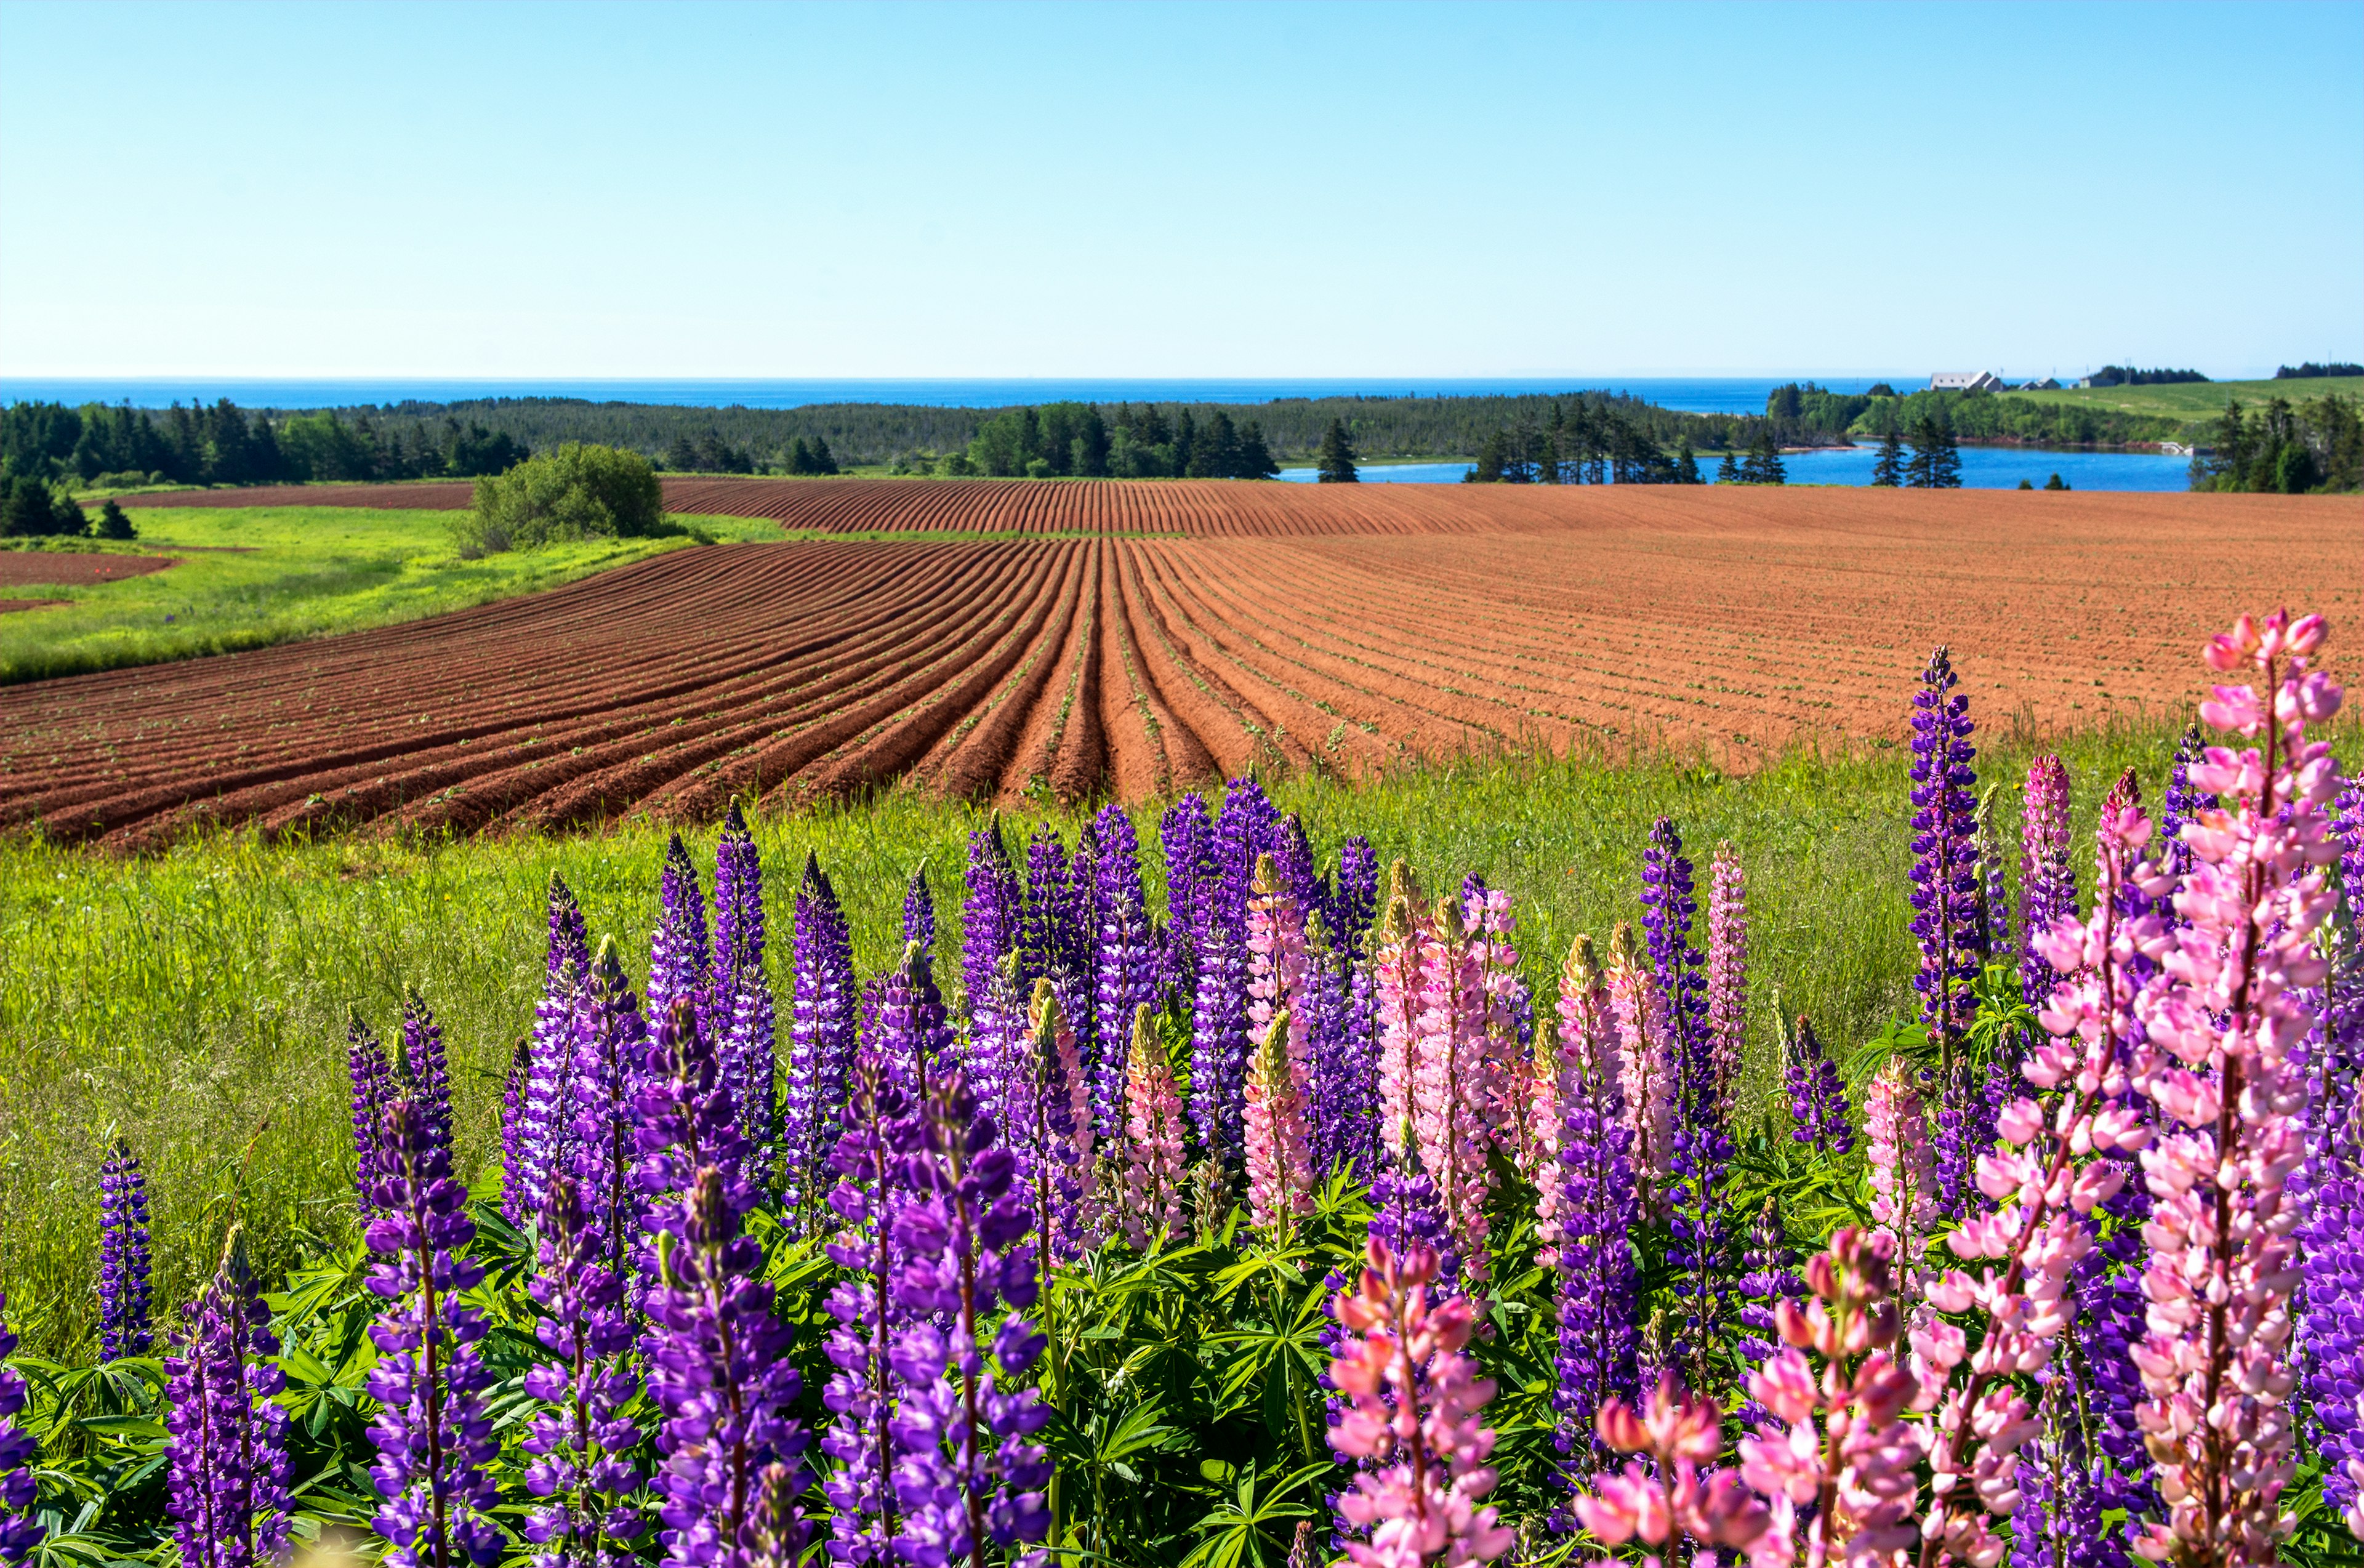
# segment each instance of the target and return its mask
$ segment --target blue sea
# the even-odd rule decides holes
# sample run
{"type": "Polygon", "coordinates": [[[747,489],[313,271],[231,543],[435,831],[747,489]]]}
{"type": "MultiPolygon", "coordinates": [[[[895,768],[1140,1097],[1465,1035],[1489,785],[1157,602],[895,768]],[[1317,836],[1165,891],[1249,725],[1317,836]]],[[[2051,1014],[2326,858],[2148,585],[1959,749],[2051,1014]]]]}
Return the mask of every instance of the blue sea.
{"type": "MultiPolygon", "coordinates": [[[[1624,392],[1665,407],[1701,413],[1762,414],[1770,389],[1801,377],[1631,377],[1206,379],[1006,378],[1002,379],[576,380],[140,378],[42,378],[0,375],[0,401],[124,402],[148,408],[228,397],[243,406],[293,409],[538,396],[690,406],[778,408],[842,402],[992,407],[1064,400],[1258,404],[1279,398],[1444,396],[1569,393],[1577,391],[1624,392]]],[[[1837,392],[1861,392],[1882,378],[1902,387],[1926,379],[1901,373],[1883,377],[1812,377],[1837,392]]]]}
{"type": "MultiPolygon", "coordinates": [[[[2073,490],[2166,492],[2185,490],[2189,484],[2189,459],[2155,453],[1964,446],[1959,449],[1964,488],[2015,489],[2024,478],[2040,489],[2054,472],[2073,490]]],[[[1784,470],[1790,484],[1868,485],[1879,450],[1869,443],[1852,448],[1783,454],[1784,470]]],[[[1459,483],[1474,465],[1465,462],[1365,466],[1359,472],[1365,483],[1459,483]]],[[[1286,481],[1314,483],[1317,471],[1306,467],[1283,469],[1279,477],[1286,481]]],[[[1712,461],[1702,459],[1701,469],[1712,481],[1712,461]]]]}

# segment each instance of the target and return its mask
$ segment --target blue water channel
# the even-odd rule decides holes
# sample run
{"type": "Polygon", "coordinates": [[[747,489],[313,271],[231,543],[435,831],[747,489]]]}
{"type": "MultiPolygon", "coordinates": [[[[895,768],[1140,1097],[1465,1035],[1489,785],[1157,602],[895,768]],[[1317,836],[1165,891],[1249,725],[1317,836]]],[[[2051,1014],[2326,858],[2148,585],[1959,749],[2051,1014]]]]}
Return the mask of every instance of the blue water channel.
{"type": "MultiPolygon", "coordinates": [[[[1959,449],[1963,487],[2015,489],[2023,479],[2040,488],[2055,472],[2071,490],[2164,492],[2188,489],[2190,458],[2150,452],[2129,452],[1964,446],[1959,449]]],[[[1851,448],[1782,454],[1788,482],[1800,484],[1868,485],[1878,453],[1877,446],[1867,443],[1851,448]]],[[[1459,483],[1474,465],[1465,462],[1364,466],[1359,476],[1366,483],[1459,483]]],[[[1312,467],[1283,469],[1279,477],[1286,481],[1312,483],[1318,475],[1312,467]]],[[[1716,458],[1701,458],[1701,468],[1712,483],[1716,458]]]]}

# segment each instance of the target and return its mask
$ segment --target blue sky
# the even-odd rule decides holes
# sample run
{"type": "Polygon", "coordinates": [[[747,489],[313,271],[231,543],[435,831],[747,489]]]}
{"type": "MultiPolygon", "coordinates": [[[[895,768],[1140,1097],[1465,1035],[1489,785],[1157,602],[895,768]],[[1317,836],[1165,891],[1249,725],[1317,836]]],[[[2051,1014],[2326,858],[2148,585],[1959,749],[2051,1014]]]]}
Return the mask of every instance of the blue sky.
{"type": "Polygon", "coordinates": [[[61,6],[6,2],[0,25],[0,373],[23,375],[1193,376],[1788,373],[1982,366],[2033,373],[2130,360],[2238,375],[2306,357],[2364,357],[2364,6],[61,6]]]}

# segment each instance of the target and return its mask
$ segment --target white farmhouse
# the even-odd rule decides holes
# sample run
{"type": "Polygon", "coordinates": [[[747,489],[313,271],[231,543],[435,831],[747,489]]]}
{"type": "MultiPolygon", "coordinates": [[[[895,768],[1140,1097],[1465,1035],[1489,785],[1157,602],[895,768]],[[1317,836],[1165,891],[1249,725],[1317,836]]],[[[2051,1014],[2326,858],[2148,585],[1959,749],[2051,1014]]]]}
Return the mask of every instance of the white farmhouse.
{"type": "Polygon", "coordinates": [[[1936,373],[1932,375],[1928,388],[1933,391],[1984,391],[1990,392],[2003,390],[2006,384],[1994,373],[1982,371],[1974,373],[1936,373]]]}

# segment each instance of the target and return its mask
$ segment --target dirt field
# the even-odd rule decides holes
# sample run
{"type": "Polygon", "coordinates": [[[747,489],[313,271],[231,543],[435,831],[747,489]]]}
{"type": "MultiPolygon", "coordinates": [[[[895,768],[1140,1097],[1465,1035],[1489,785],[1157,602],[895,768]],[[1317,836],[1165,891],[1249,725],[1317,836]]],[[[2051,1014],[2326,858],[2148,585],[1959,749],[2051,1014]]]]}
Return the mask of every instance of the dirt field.
{"type": "Polygon", "coordinates": [[[116,581],[153,573],[176,563],[172,558],[148,556],[70,552],[0,550],[0,588],[31,585],[82,585],[116,581]]]}
{"type": "Polygon", "coordinates": [[[2333,669],[2351,669],[2364,589],[2358,506],[2347,499],[2035,493],[1383,487],[1344,493],[1278,485],[845,484],[772,484],[909,528],[1057,532],[1154,515],[1184,537],[790,542],[685,550],[549,593],[397,628],[245,654],[0,689],[0,822],[135,849],[210,820],[265,826],[571,827],[629,812],[710,820],[738,794],[780,806],[891,783],[979,796],[1151,795],[1260,762],[1355,772],[1472,749],[1679,743],[1739,766],[1803,737],[1845,745],[1902,734],[1912,678],[1934,643],[1947,642],[1981,720],[2080,726],[2114,712],[2180,710],[2200,691],[2198,644],[2238,610],[2292,601],[2334,617],[2333,669]]]}

